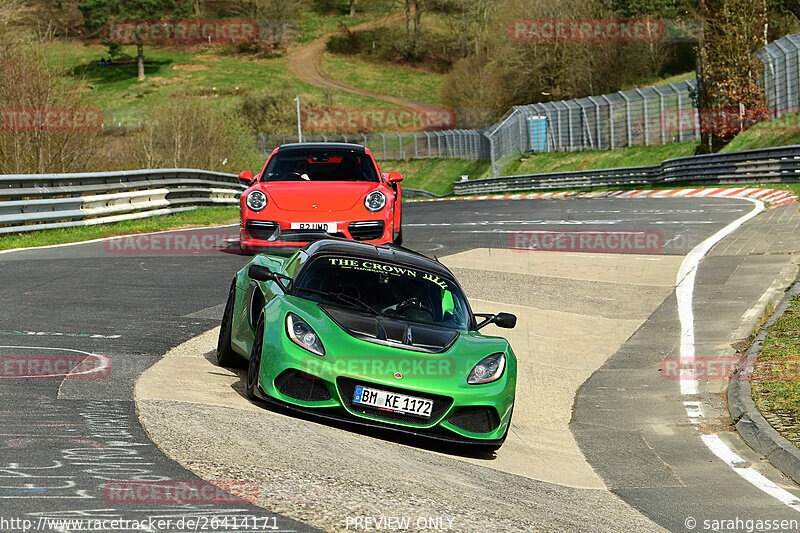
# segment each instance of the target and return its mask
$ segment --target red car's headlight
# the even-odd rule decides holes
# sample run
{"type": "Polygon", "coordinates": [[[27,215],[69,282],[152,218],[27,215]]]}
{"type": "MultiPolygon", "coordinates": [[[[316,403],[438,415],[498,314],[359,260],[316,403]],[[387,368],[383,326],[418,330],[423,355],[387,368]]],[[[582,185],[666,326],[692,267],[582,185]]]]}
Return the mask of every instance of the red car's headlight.
{"type": "Polygon", "coordinates": [[[254,190],[247,195],[246,201],[246,205],[252,210],[257,212],[263,210],[267,205],[267,197],[262,191],[258,190],[254,190]]]}
{"type": "Polygon", "coordinates": [[[372,191],[366,196],[365,201],[365,206],[369,211],[374,212],[379,211],[385,207],[386,203],[386,197],[382,192],[378,191],[372,191]]]}

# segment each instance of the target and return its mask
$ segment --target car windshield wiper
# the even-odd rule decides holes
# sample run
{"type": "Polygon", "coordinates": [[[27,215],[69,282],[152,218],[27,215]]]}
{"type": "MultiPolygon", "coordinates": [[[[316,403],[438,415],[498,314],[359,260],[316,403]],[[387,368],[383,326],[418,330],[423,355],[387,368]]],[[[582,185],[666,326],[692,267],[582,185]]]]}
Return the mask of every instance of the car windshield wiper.
{"type": "Polygon", "coordinates": [[[338,301],[354,306],[374,316],[382,316],[380,313],[376,311],[368,305],[355,298],[354,298],[343,293],[332,293],[324,291],[302,287],[298,287],[297,290],[301,291],[305,291],[331,298],[338,301]]]}

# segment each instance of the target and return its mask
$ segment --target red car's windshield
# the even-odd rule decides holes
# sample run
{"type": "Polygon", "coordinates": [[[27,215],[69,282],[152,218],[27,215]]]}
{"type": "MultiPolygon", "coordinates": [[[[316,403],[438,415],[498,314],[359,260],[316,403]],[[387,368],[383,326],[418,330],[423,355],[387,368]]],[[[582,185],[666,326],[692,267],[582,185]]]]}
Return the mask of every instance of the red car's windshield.
{"type": "Polygon", "coordinates": [[[277,152],[270,160],[263,174],[261,181],[341,181],[378,182],[379,178],[370,156],[365,153],[354,150],[340,149],[293,149],[277,152]]]}

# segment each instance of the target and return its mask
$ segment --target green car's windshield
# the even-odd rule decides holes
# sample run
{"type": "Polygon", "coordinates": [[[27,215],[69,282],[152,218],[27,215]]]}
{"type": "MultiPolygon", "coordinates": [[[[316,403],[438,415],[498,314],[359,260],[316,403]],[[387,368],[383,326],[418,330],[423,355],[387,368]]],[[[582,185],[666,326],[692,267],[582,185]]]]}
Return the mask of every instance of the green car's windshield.
{"type": "Polygon", "coordinates": [[[430,272],[405,266],[364,259],[327,256],[319,258],[307,265],[293,285],[293,291],[296,296],[326,304],[398,319],[467,331],[470,321],[468,308],[460,288],[451,280],[430,272]]]}

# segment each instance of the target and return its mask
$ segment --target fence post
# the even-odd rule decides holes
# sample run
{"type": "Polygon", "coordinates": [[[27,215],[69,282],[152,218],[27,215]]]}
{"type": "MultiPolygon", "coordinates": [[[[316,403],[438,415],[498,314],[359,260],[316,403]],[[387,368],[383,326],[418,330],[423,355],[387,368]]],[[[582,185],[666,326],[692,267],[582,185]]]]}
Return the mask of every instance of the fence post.
{"type": "Polygon", "coordinates": [[[642,89],[637,88],[635,90],[642,100],[643,104],[643,121],[644,125],[645,145],[649,147],[649,123],[647,109],[647,103],[648,99],[641,90],[642,89]]]}
{"type": "Polygon", "coordinates": [[[608,103],[609,107],[609,116],[610,138],[610,149],[614,150],[615,146],[615,135],[614,131],[613,108],[613,104],[605,94],[600,96],[608,103]]]}
{"type": "Polygon", "coordinates": [[[567,110],[567,124],[568,128],[567,128],[569,139],[569,147],[570,151],[574,151],[574,138],[572,120],[572,108],[568,104],[566,100],[561,102],[567,110]]]}
{"type": "Polygon", "coordinates": [[[602,149],[601,125],[600,124],[600,104],[597,103],[594,96],[587,97],[594,106],[596,124],[597,149],[602,149]]]}
{"type": "Polygon", "coordinates": [[[399,131],[395,132],[398,138],[400,149],[400,151],[401,159],[405,160],[406,159],[405,152],[403,148],[403,144],[402,137],[399,131]]]}
{"type": "Polygon", "coordinates": [[[385,160],[387,159],[386,140],[385,133],[380,133],[381,138],[382,136],[383,154],[383,159],[385,160]]]}
{"type": "Polygon", "coordinates": [[[670,88],[676,93],[677,97],[677,105],[678,127],[678,142],[682,142],[683,138],[682,113],[682,96],[680,91],[676,88],[674,84],[669,84],[670,88]]]}
{"type": "Polygon", "coordinates": [[[494,149],[494,140],[491,135],[487,135],[489,142],[489,147],[491,166],[492,177],[497,177],[497,167],[494,149]]]}
{"type": "Polygon", "coordinates": [[[621,90],[617,93],[622,97],[625,102],[626,106],[626,117],[627,139],[627,145],[628,147],[632,146],[632,137],[631,116],[630,101],[628,97],[621,90]]]}

